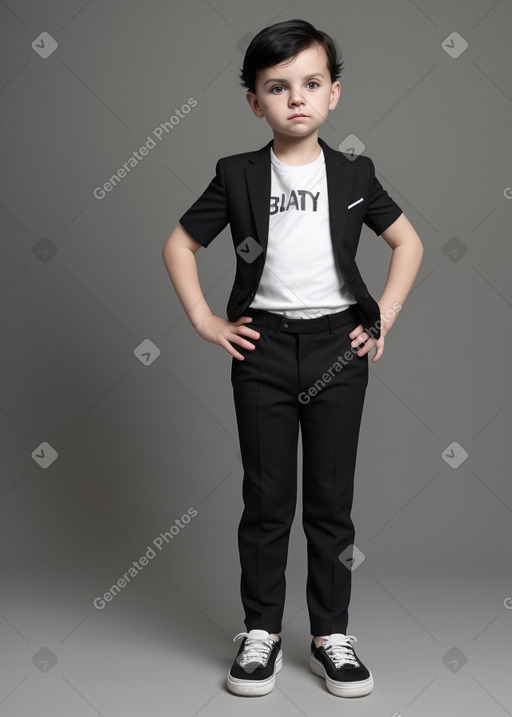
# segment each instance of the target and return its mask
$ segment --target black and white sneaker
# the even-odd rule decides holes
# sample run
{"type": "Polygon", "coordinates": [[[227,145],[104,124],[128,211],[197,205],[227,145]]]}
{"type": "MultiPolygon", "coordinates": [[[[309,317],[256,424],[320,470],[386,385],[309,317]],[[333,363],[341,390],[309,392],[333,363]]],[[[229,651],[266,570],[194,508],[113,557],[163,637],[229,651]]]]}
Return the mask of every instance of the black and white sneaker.
{"type": "Polygon", "coordinates": [[[358,642],[356,637],[339,633],[335,633],[327,636],[322,636],[324,641],[322,646],[316,647],[313,637],[310,648],[310,665],[312,672],[324,678],[328,689],[331,694],[342,697],[357,697],[369,694],[373,689],[374,683],[372,674],[357,657],[351,642],[358,642]]]}
{"type": "Polygon", "coordinates": [[[239,633],[232,641],[243,637],[238,653],[227,675],[227,687],[232,693],[242,696],[258,696],[268,694],[275,686],[275,676],[282,668],[282,638],[277,639],[266,631],[259,629],[253,629],[248,632],[239,633]]]}

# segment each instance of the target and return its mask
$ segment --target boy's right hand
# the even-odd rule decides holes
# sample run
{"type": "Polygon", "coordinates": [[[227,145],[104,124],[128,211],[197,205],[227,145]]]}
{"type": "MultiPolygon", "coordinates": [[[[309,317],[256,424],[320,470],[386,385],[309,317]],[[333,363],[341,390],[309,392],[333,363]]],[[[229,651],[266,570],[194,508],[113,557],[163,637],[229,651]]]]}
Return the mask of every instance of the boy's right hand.
{"type": "Polygon", "coordinates": [[[257,331],[243,325],[253,321],[252,317],[248,316],[242,316],[234,322],[230,322],[223,318],[213,314],[203,319],[196,328],[197,333],[206,340],[221,346],[231,355],[240,360],[244,360],[246,358],[234,348],[230,342],[233,342],[241,346],[250,350],[254,350],[256,346],[243,337],[259,339],[260,335],[257,331]]]}

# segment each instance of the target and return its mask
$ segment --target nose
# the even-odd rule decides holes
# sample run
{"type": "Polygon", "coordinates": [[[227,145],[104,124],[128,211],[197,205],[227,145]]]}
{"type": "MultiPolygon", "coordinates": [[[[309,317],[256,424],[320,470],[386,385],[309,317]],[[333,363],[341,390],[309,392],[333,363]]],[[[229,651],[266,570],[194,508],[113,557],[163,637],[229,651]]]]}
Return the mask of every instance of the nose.
{"type": "Polygon", "coordinates": [[[305,104],[304,98],[298,89],[294,89],[292,88],[290,92],[290,97],[289,101],[291,105],[305,104]]]}

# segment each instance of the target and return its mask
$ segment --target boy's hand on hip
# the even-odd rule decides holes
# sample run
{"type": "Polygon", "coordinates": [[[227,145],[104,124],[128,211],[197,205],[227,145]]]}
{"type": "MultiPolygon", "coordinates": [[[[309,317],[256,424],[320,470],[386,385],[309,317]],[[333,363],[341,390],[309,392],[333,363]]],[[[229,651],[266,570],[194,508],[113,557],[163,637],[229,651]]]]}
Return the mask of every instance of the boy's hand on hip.
{"type": "Polygon", "coordinates": [[[379,339],[376,339],[372,337],[366,332],[361,324],[348,334],[351,339],[351,346],[354,348],[361,346],[360,350],[356,351],[358,356],[362,357],[369,352],[372,348],[376,347],[377,350],[372,359],[372,362],[377,362],[382,356],[384,349],[384,338],[386,331],[383,326],[381,329],[381,335],[379,339]]]}
{"type": "Polygon", "coordinates": [[[246,316],[242,316],[234,322],[230,322],[223,318],[213,314],[206,317],[195,327],[197,332],[203,339],[221,346],[231,355],[240,360],[244,360],[245,357],[234,348],[230,341],[250,350],[254,350],[256,346],[245,338],[259,339],[260,335],[257,331],[244,325],[245,324],[253,321],[252,317],[246,316]]]}

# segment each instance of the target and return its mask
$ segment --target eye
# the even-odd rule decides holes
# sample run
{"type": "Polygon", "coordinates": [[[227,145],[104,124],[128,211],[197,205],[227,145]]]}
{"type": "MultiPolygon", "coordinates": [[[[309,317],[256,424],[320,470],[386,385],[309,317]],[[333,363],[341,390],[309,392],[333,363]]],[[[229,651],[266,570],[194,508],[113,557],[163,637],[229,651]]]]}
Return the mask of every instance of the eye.
{"type": "MultiPolygon", "coordinates": [[[[283,89],[283,87],[281,86],[276,85],[271,88],[271,93],[272,93],[276,94],[276,93],[275,93],[274,93],[274,89],[278,88],[283,89]]],[[[277,93],[278,94],[279,94],[281,93],[277,93]]]]}
{"type": "Polygon", "coordinates": [[[319,86],[319,83],[316,81],[311,81],[307,84],[309,85],[314,84],[314,85],[319,86]]]}

